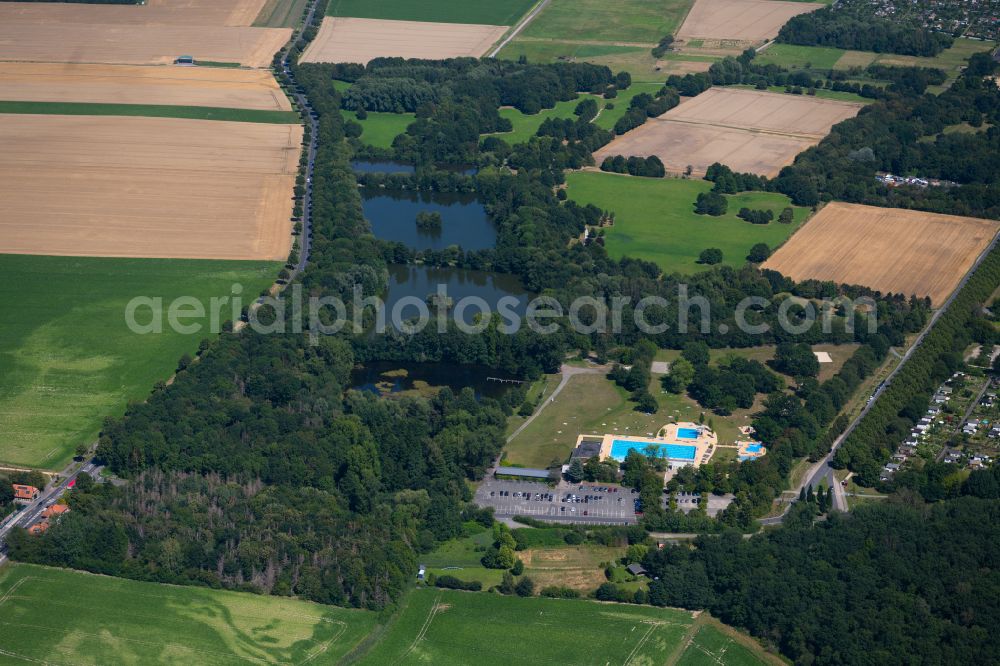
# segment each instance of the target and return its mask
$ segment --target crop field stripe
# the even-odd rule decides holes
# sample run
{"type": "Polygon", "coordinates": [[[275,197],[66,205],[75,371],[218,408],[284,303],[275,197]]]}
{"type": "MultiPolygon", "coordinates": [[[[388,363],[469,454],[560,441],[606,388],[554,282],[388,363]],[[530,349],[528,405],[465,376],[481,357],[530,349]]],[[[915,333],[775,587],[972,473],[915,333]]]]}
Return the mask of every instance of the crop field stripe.
{"type": "Polygon", "coordinates": [[[16,114],[111,116],[169,118],[276,124],[298,124],[302,121],[297,113],[288,111],[187,106],[74,102],[0,101],[0,113],[16,114]]]}
{"type": "Polygon", "coordinates": [[[462,3],[451,0],[379,0],[375,2],[371,0],[330,0],[327,9],[327,16],[464,24],[482,24],[498,26],[513,26],[535,5],[537,0],[466,0],[462,3]]]}

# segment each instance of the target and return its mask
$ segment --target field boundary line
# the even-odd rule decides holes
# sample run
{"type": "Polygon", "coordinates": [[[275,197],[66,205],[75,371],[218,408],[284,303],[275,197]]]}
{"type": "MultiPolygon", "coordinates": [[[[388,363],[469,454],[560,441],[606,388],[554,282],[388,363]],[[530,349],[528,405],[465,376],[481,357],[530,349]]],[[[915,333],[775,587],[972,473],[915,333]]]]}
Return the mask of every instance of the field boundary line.
{"type": "Polygon", "coordinates": [[[22,584],[32,578],[32,576],[25,576],[14,583],[6,592],[0,599],[0,607],[4,604],[22,584]]]}
{"type": "Polygon", "coordinates": [[[347,625],[345,622],[337,620],[329,620],[324,618],[321,620],[339,625],[339,630],[327,641],[318,646],[315,650],[299,663],[303,664],[311,662],[314,659],[321,654],[325,653],[333,643],[337,641],[347,630],[347,625]]]}
{"type": "Polygon", "coordinates": [[[650,626],[637,643],[626,659],[623,663],[623,666],[629,666],[635,656],[641,649],[648,640],[651,635],[658,627],[662,626],[661,623],[655,622],[649,622],[650,626]]]}
{"type": "Polygon", "coordinates": [[[56,666],[58,662],[51,662],[26,656],[22,655],[0,648],[0,655],[6,656],[34,663],[44,664],[47,666],[56,666]]]}
{"type": "Polygon", "coordinates": [[[762,134],[813,141],[825,138],[826,134],[822,134],[799,133],[788,131],[769,130],[764,128],[744,127],[719,123],[691,120],[676,118],[661,117],[651,119],[651,120],[666,123],[670,122],[705,127],[727,129],[758,134],[762,134]]]}

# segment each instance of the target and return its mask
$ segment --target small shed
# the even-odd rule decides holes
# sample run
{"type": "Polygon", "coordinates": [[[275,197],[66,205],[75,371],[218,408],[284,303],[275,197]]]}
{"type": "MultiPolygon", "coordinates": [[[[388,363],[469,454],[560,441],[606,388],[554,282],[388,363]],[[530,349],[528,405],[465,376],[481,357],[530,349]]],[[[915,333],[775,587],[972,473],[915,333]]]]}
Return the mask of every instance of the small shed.
{"type": "Polygon", "coordinates": [[[647,571],[645,569],[640,563],[634,563],[627,566],[626,568],[629,573],[636,576],[646,575],[647,571]]]}

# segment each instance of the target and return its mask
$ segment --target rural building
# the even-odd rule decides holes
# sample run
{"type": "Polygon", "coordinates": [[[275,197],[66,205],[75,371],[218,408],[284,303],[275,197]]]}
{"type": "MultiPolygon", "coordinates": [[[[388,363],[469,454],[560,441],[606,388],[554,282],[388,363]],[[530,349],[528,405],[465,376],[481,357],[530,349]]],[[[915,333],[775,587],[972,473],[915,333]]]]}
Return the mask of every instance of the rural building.
{"type": "Polygon", "coordinates": [[[193,66],[195,63],[193,56],[187,55],[181,55],[175,59],[174,64],[179,65],[193,66]]]}
{"type": "Polygon", "coordinates": [[[645,569],[640,563],[634,563],[627,566],[626,568],[629,573],[636,576],[646,575],[647,571],[645,569]]]}
{"type": "Polygon", "coordinates": [[[545,469],[540,469],[500,466],[496,468],[495,476],[500,477],[514,477],[541,481],[545,481],[549,480],[551,476],[549,470],[545,469]]]}
{"type": "Polygon", "coordinates": [[[33,486],[20,484],[13,484],[14,496],[16,500],[34,501],[39,496],[39,489],[33,486]]]}

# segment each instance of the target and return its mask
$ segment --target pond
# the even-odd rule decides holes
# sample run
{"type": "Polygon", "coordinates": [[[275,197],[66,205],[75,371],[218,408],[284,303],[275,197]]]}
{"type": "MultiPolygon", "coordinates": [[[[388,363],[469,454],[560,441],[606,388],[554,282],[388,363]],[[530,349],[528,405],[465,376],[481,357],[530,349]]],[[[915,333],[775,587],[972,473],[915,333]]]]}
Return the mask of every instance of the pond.
{"type": "MultiPolygon", "coordinates": [[[[504,311],[510,311],[523,318],[531,294],[523,288],[516,276],[456,268],[441,268],[407,265],[389,265],[390,282],[386,302],[387,317],[391,316],[392,309],[405,297],[413,297],[425,303],[430,295],[437,293],[439,286],[445,290],[453,308],[450,314],[468,324],[474,323],[476,315],[482,310],[474,305],[461,309],[461,299],[468,297],[482,298],[491,311],[497,312],[504,297],[509,297],[504,302],[504,311]]],[[[410,304],[400,308],[399,313],[403,320],[418,317],[418,306],[410,304]]]]}
{"type": "Polygon", "coordinates": [[[456,244],[465,250],[476,250],[494,247],[496,242],[496,230],[483,207],[472,194],[373,190],[361,188],[363,213],[371,224],[374,235],[380,239],[399,242],[415,250],[442,250],[456,244]],[[437,213],[441,215],[441,226],[435,229],[420,229],[416,222],[417,214],[422,212],[437,213]]]}
{"type": "Polygon", "coordinates": [[[411,393],[430,395],[446,385],[456,393],[467,387],[471,387],[478,397],[498,398],[517,384],[487,379],[491,377],[507,379],[511,377],[497,370],[485,366],[385,361],[376,361],[354,369],[351,376],[352,388],[383,395],[411,393]]]}
{"type": "Polygon", "coordinates": [[[391,174],[400,173],[414,173],[415,169],[412,165],[391,161],[371,161],[355,160],[350,163],[354,171],[360,173],[387,173],[391,174]]]}

